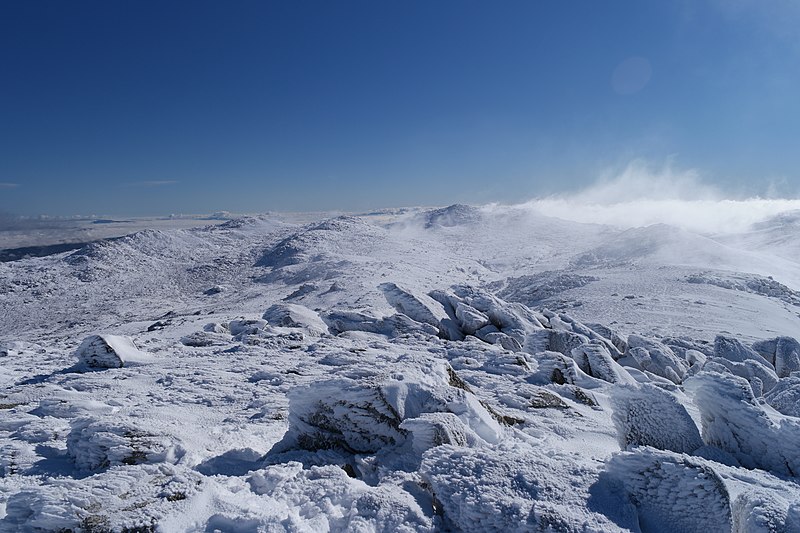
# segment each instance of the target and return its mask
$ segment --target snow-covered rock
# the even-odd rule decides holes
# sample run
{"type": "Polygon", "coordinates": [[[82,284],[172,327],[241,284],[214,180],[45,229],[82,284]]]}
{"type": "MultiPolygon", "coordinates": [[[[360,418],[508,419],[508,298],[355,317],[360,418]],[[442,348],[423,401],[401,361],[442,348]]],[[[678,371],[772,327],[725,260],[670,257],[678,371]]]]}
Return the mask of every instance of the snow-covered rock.
{"type": "Polygon", "coordinates": [[[688,390],[694,394],[693,400],[700,412],[703,442],[715,446],[735,457],[738,462],[747,468],[759,468],[781,475],[796,476],[800,471],[800,420],[788,418],[773,420],[756,399],[748,381],[737,376],[707,372],[702,372],[685,383],[688,390]]]}
{"type": "Polygon", "coordinates": [[[242,318],[233,320],[228,323],[228,329],[233,336],[240,336],[257,334],[267,326],[266,320],[258,319],[246,319],[242,318]]]}
{"type": "Polygon", "coordinates": [[[720,358],[726,359],[730,361],[743,363],[750,358],[768,366],[770,362],[753,349],[745,345],[736,339],[722,335],[718,335],[715,339],[714,344],[714,356],[720,358]]]}
{"type": "Polygon", "coordinates": [[[182,448],[168,437],[153,435],[143,429],[115,421],[111,418],[98,420],[90,418],[81,418],[73,422],[67,440],[67,452],[79,470],[94,471],[118,465],[133,465],[148,462],[175,462],[183,453],[182,448]]]}
{"type": "Polygon", "coordinates": [[[707,361],[718,364],[726,368],[734,375],[745,378],[750,382],[756,396],[758,397],[768,392],[778,384],[778,377],[771,365],[766,364],[754,359],[747,359],[743,362],[738,362],[719,357],[712,357],[707,361]],[[755,389],[760,389],[757,393],[755,389]]]}
{"type": "MultiPolygon", "coordinates": [[[[592,475],[570,464],[569,458],[562,455],[547,456],[531,449],[517,450],[510,448],[464,448],[447,445],[434,448],[425,453],[420,472],[430,486],[442,512],[445,523],[453,529],[462,531],[501,532],[557,531],[570,533],[587,532],[615,532],[624,530],[603,514],[590,510],[587,505],[588,495],[579,488],[585,481],[580,477],[592,475]]],[[[621,500],[614,505],[625,504],[621,500]]]]}
{"type": "Polygon", "coordinates": [[[620,365],[613,359],[605,344],[595,341],[590,342],[572,349],[571,355],[581,369],[589,375],[601,379],[610,383],[635,384],[636,380],[620,365]]]}
{"type": "Polygon", "coordinates": [[[441,322],[448,319],[449,317],[443,305],[426,294],[401,287],[394,283],[384,283],[379,286],[388,302],[400,313],[404,314],[417,322],[425,323],[438,328],[441,322]]]}
{"type": "Polygon", "coordinates": [[[328,327],[316,312],[302,305],[287,303],[279,303],[273,305],[267,309],[262,318],[266,320],[270,325],[281,327],[294,328],[298,328],[302,329],[309,334],[315,336],[319,336],[328,332],[328,327]]]}
{"type": "Polygon", "coordinates": [[[473,394],[461,387],[453,386],[453,372],[446,363],[436,362],[422,363],[410,361],[389,376],[377,375],[371,378],[353,379],[339,379],[315,383],[289,393],[289,430],[281,442],[274,447],[273,454],[296,448],[309,450],[336,449],[359,453],[373,453],[402,445],[408,437],[408,431],[401,426],[406,419],[418,419],[427,413],[451,413],[485,442],[493,443],[501,441],[503,431],[499,424],[473,394]]]}
{"type": "Polygon", "coordinates": [[[439,329],[429,324],[418,322],[403,314],[398,313],[387,317],[376,317],[360,312],[341,310],[333,310],[322,316],[332,334],[338,334],[349,331],[360,331],[394,337],[401,335],[438,335],[439,329]]]}
{"type": "Polygon", "coordinates": [[[651,448],[639,448],[634,451],[616,454],[607,465],[607,474],[623,485],[638,510],[638,522],[643,532],[662,533],[678,532],[691,533],[729,533],[731,528],[730,496],[721,478],[700,460],[684,455],[655,450],[651,448]]]}
{"type": "Polygon", "coordinates": [[[782,414],[795,417],[800,418],[800,376],[792,376],[780,379],[775,387],[765,394],[764,397],[767,403],[782,414]]]}
{"type": "Polygon", "coordinates": [[[102,335],[92,335],[84,339],[75,354],[81,364],[91,368],[119,368],[130,362],[141,362],[149,360],[150,356],[139,350],[130,337],[104,334],[102,335]]]}
{"type": "Polygon", "coordinates": [[[668,347],[660,342],[637,335],[630,335],[627,342],[628,346],[624,361],[620,361],[623,366],[627,364],[665,378],[678,385],[686,375],[689,365],[681,359],[668,347]]]}
{"type": "Polygon", "coordinates": [[[800,371],[800,343],[795,339],[791,337],[779,337],[772,339],[760,341],[753,344],[752,348],[767,360],[774,365],[775,370],[779,378],[787,377],[793,372],[800,371]]]}
{"type": "Polygon", "coordinates": [[[455,309],[455,315],[462,330],[466,334],[474,335],[478,331],[491,324],[487,316],[476,309],[462,302],[457,302],[455,309]]]}
{"type": "Polygon", "coordinates": [[[630,446],[649,446],[658,449],[690,454],[702,446],[703,442],[695,423],[685,409],[672,394],[652,385],[642,385],[638,387],[617,387],[612,395],[613,419],[619,435],[620,445],[624,451],[630,446]]]}

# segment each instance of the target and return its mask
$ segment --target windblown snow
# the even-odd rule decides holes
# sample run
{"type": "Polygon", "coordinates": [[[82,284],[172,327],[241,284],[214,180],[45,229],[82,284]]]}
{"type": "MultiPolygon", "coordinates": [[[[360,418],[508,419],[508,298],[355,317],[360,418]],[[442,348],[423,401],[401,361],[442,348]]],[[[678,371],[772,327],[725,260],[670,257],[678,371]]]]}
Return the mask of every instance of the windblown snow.
{"type": "Polygon", "coordinates": [[[524,207],[502,209],[459,205],[436,209],[389,210],[352,217],[257,215],[206,227],[149,229],[54,254],[0,263],[0,531],[255,531],[705,532],[799,532],[800,526],[800,257],[793,239],[796,214],[781,214],[737,234],[701,234],[660,224],[623,230],[541,216],[524,207]]]}

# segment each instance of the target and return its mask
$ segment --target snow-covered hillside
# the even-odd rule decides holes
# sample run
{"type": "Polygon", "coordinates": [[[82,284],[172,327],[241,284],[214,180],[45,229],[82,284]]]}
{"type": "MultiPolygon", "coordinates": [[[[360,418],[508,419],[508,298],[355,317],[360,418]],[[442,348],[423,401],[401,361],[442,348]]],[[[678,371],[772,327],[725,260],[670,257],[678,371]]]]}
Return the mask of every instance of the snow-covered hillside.
{"type": "Polygon", "coordinates": [[[792,239],[797,214],[783,214],[737,234],[703,235],[665,225],[626,229],[563,221],[523,208],[455,206],[438,209],[390,210],[355,216],[252,216],[204,227],[147,229],[53,255],[0,263],[0,531],[395,531],[800,532],[800,342],[800,250],[792,239]]]}

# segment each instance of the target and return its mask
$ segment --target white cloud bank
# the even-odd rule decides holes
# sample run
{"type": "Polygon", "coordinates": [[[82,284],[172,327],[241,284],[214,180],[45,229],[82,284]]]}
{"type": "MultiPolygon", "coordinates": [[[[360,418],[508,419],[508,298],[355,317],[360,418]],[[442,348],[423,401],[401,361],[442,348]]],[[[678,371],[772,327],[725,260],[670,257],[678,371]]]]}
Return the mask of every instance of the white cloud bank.
{"type": "Polygon", "coordinates": [[[641,161],[634,161],[622,172],[616,175],[607,175],[591,186],[578,192],[531,200],[521,206],[544,215],[578,222],[606,224],[621,227],[639,227],[659,223],[664,223],[700,233],[721,233],[746,231],[753,224],[787,211],[800,210],[800,199],[759,197],[735,198],[716,187],[702,182],[696,170],[676,171],[669,163],[657,169],[641,161]]]}

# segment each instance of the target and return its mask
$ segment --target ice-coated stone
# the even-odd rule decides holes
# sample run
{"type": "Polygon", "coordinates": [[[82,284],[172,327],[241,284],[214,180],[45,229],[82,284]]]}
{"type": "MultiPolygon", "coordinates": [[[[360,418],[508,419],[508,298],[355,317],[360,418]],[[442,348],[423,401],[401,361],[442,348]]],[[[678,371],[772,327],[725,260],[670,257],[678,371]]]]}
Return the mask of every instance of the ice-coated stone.
{"type": "Polygon", "coordinates": [[[641,531],[656,533],[682,532],[687,533],[731,533],[730,496],[718,474],[700,460],[684,455],[644,447],[615,455],[607,465],[607,476],[621,482],[637,509],[641,531]]]}
{"type": "Polygon", "coordinates": [[[800,371],[800,343],[795,339],[791,337],[778,337],[773,339],[758,341],[752,345],[753,349],[774,365],[777,375],[781,378],[789,376],[793,371],[800,371]]]}
{"type": "Polygon", "coordinates": [[[81,418],[74,421],[67,437],[67,453],[72,459],[79,470],[94,471],[117,465],[131,465],[149,462],[176,462],[183,453],[182,448],[167,437],[154,435],[142,429],[118,422],[111,418],[98,420],[90,418],[81,418]]]}
{"type": "Polygon", "coordinates": [[[665,378],[678,385],[686,375],[688,368],[688,364],[677,356],[670,348],[660,342],[637,335],[630,335],[628,339],[628,350],[625,354],[624,362],[620,361],[623,366],[627,364],[665,378]]]}
{"type": "Polygon", "coordinates": [[[756,394],[757,398],[772,389],[778,382],[778,377],[773,369],[771,365],[766,364],[754,359],[747,359],[743,362],[738,362],[718,357],[712,357],[708,361],[725,367],[734,375],[747,379],[754,388],[758,388],[761,392],[756,394]]]}
{"type": "Polygon", "coordinates": [[[445,363],[432,361],[427,363],[411,363],[397,367],[402,369],[388,377],[377,376],[356,381],[352,379],[335,379],[298,388],[289,393],[289,431],[274,449],[275,453],[297,448],[306,450],[337,449],[361,453],[373,453],[400,445],[406,441],[409,432],[401,426],[405,420],[418,418],[427,413],[451,413],[484,442],[495,443],[502,438],[503,431],[499,424],[473,394],[461,387],[453,386],[453,370],[445,363]]]}
{"type": "Polygon", "coordinates": [[[491,324],[487,316],[476,309],[462,302],[458,302],[455,308],[455,315],[463,333],[473,335],[480,329],[491,324]]]}
{"type": "Polygon", "coordinates": [[[403,314],[397,314],[380,318],[354,311],[334,310],[324,315],[324,320],[328,325],[331,333],[338,334],[349,331],[361,331],[394,337],[401,335],[423,334],[428,335],[438,335],[439,329],[426,323],[418,322],[403,314]]]}
{"type": "Polygon", "coordinates": [[[90,368],[117,368],[125,366],[126,362],[131,361],[140,362],[150,357],[138,349],[130,337],[104,334],[102,335],[92,335],[84,339],[75,354],[80,363],[90,368]]]}
{"type": "Polygon", "coordinates": [[[227,327],[232,335],[237,336],[252,335],[257,334],[267,326],[266,320],[260,319],[237,319],[229,322],[227,327]]]}
{"type": "MultiPolygon", "coordinates": [[[[512,448],[468,448],[444,445],[430,449],[424,454],[420,472],[441,506],[447,530],[493,533],[526,533],[531,531],[576,533],[581,532],[620,532],[634,526],[635,518],[628,516],[621,527],[606,516],[587,507],[588,493],[569,482],[576,472],[568,457],[561,454],[548,455],[531,450],[520,451],[512,448]]],[[[613,500],[613,506],[618,507],[627,502],[613,500]]]]}
{"type": "Polygon", "coordinates": [[[302,329],[309,334],[315,336],[319,336],[328,332],[328,327],[316,312],[304,306],[298,304],[284,303],[279,303],[273,305],[267,309],[262,318],[273,326],[302,329]]]}
{"type": "Polygon", "coordinates": [[[717,335],[714,342],[714,356],[726,359],[735,362],[743,362],[749,359],[753,359],[766,365],[770,365],[770,362],[753,349],[745,345],[736,339],[721,335],[717,335]]]}
{"type": "Polygon", "coordinates": [[[612,357],[606,345],[598,341],[591,341],[590,343],[582,345],[572,349],[571,355],[581,369],[587,374],[593,377],[612,383],[635,384],[636,380],[628,373],[626,369],[617,363],[612,357]]]}
{"type": "Polygon", "coordinates": [[[394,283],[383,283],[379,287],[382,291],[387,301],[396,311],[409,317],[417,322],[428,324],[439,329],[441,322],[450,318],[443,305],[426,294],[420,291],[415,291],[401,287],[394,283]]]}
{"type": "Polygon", "coordinates": [[[796,476],[800,471],[800,420],[786,418],[774,422],[756,399],[749,383],[743,378],[729,374],[710,373],[705,371],[685,381],[686,389],[695,395],[693,400],[700,412],[703,441],[708,445],[715,446],[730,454],[745,468],[758,468],[782,475],[796,476]]]}
{"type": "Polygon", "coordinates": [[[704,445],[694,422],[685,409],[672,394],[652,385],[645,384],[638,387],[623,387],[615,388],[612,396],[613,420],[618,432],[620,444],[623,450],[631,446],[650,446],[658,449],[690,454],[704,445]]]}
{"type": "Polygon", "coordinates": [[[437,446],[449,444],[460,446],[474,446],[482,440],[454,414],[438,412],[436,413],[423,413],[420,417],[406,419],[400,424],[400,428],[412,433],[412,446],[415,452],[420,455],[429,449],[437,446]]]}
{"type": "Polygon", "coordinates": [[[800,376],[790,376],[792,377],[783,378],[768,392],[764,396],[768,404],[781,413],[790,416],[800,418],[800,376]]]}

